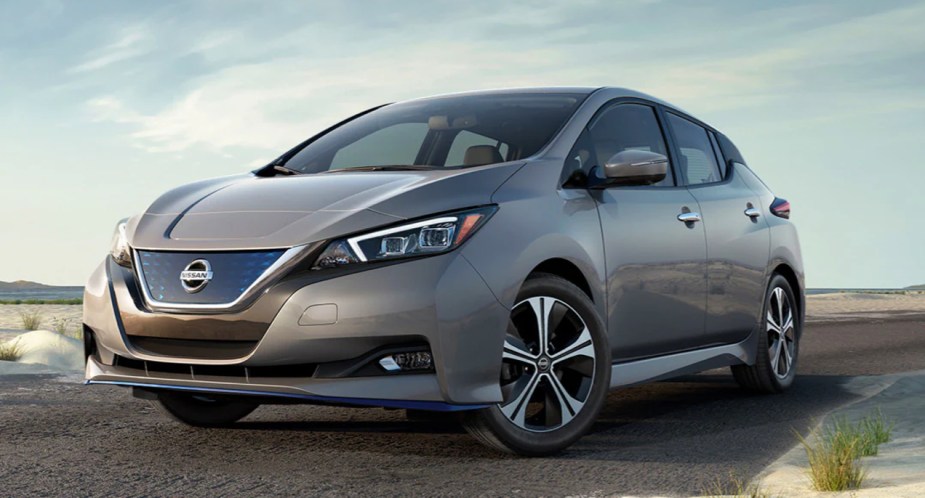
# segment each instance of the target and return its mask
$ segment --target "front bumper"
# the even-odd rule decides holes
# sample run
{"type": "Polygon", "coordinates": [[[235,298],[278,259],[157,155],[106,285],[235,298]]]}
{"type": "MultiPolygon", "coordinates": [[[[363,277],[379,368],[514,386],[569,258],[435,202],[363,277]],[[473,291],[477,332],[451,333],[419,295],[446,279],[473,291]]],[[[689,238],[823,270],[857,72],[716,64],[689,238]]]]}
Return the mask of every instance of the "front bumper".
{"type": "Polygon", "coordinates": [[[500,304],[477,273],[458,252],[317,280],[282,280],[248,309],[236,314],[188,315],[152,312],[139,297],[132,272],[107,260],[95,271],[85,290],[84,322],[92,337],[94,354],[88,358],[86,373],[87,384],[104,383],[155,389],[168,389],[287,398],[305,401],[442,410],[476,408],[501,401],[499,382],[502,347],[509,311],[500,304]],[[359,369],[351,374],[327,376],[333,369],[327,367],[374,358],[376,352],[411,344],[425,344],[433,354],[434,368],[431,373],[395,374],[359,369]],[[184,343],[185,336],[196,336],[197,349],[182,349],[172,352],[146,346],[157,341],[184,343]],[[241,340],[234,344],[254,344],[242,350],[218,348],[229,337],[241,340]],[[319,306],[326,311],[322,320],[306,319],[306,309],[319,306]],[[313,366],[303,374],[288,374],[287,366],[313,366]],[[283,371],[283,375],[257,376],[248,373],[261,370],[283,371]],[[213,341],[220,355],[206,349],[213,341]],[[331,304],[336,306],[336,316],[330,316],[331,304]]]}

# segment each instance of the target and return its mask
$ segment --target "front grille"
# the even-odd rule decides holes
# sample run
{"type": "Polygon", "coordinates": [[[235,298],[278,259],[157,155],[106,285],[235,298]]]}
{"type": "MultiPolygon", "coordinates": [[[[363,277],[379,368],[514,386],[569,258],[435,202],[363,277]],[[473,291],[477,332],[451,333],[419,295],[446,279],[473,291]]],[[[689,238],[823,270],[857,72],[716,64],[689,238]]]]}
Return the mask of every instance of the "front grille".
{"type": "Polygon", "coordinates": [[[233,302],[279,259],[284,250],[221,252],[171,252],[138,250],[137,254],[140,270],[138,270],[145,286],[149,298],[160,303],[179,304],[221,305],[233,302]],[[181,273],[192,263],[198,260],[207,260],[211,266],[212,278],[201,290],[191,294],[184,288],[180,278],[181,273]]]}
{"type": "Polygon", "coordinates": [[[137,360],[116,355],[114,366],[144,371],[149,375],[160,373],[177,374],[187,376],[193,379],[198,376],[230,377],[245,381],[256,378],[309,378],[314,375],[317,364],[303,364],[272,366],[254,366],[248,367],[237,365],[198,365],[137,360]]]}

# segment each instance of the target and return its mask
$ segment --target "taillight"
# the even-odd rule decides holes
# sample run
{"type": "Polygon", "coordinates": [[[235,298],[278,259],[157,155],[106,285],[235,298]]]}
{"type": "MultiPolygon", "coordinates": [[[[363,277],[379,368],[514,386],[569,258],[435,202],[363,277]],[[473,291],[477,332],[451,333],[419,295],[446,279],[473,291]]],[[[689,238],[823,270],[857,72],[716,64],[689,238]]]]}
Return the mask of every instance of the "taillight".
{"type": "Polygon", "coordinates": [[[781,198],[775,198],[770,207],[770,211],[775,215],[782,218],[786,219],[790,219],[790,213],[791,209],[789,201],[781,198]]]}

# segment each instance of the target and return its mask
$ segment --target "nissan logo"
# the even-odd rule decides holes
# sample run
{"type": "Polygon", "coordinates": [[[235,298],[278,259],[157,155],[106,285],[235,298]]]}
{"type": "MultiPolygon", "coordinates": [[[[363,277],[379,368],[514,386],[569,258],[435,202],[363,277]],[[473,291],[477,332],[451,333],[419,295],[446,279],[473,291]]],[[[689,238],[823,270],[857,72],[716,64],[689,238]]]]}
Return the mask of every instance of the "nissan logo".
{"type": "Polygon", "coordinates": [[[180,281],[182,286],[187,293],[193,294],[202,290],[212,280],[213,276],[211,265],[206,259],[198,259],[186,266],[185,270],[180,273],[180,281]]]}

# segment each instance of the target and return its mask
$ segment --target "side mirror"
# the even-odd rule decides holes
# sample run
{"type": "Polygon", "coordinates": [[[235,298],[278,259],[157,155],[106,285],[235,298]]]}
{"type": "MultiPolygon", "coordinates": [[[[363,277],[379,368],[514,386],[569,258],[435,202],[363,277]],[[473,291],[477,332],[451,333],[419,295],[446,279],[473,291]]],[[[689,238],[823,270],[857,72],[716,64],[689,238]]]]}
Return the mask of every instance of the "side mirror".
{"type": "Polygon", "coordinates": [[[649,151],[633,150],[626,150],[612,156],[605,164],[603,170],[605,180],[599,188],[610,186],[630,186],[649,185],[659,182],[667,176],[668,164],[668,158],[661,154],[649,151]]]}

